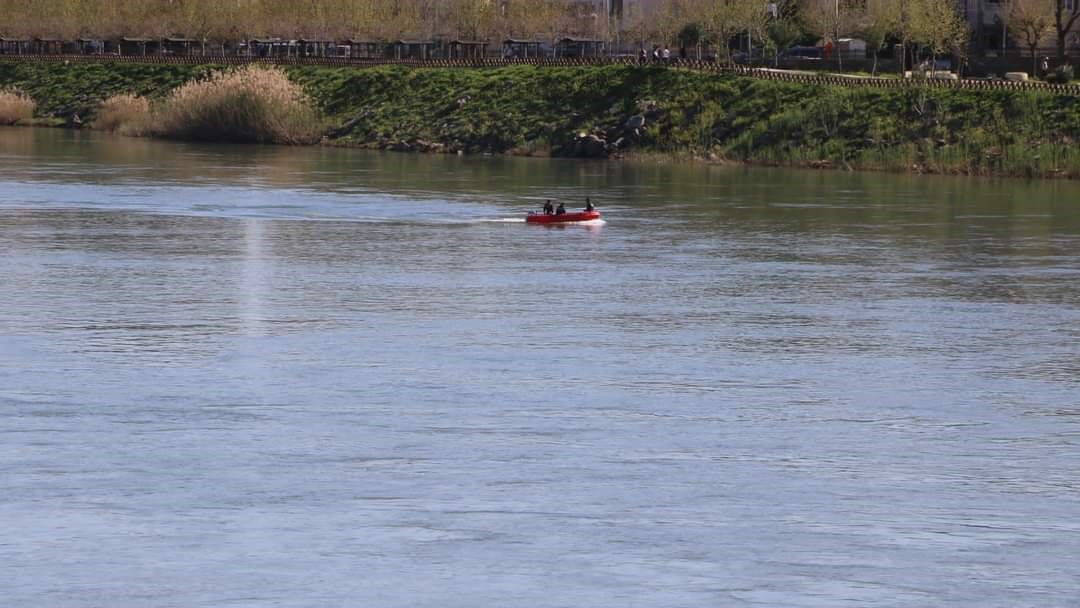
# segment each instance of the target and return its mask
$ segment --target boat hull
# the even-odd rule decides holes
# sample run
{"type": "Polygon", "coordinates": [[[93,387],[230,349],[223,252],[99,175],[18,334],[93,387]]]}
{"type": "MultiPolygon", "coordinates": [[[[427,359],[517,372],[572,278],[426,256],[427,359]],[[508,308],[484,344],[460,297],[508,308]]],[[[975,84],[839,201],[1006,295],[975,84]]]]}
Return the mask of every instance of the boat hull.
{"type": "Polygon", "coordinates": [[[600,218],[600,213],[597,211],[584,211],[580,212],[572,212],[556,215],[552,215],[537,213],[530,213],[526,218],[526,223],[545,224],[576,222],[595,220],[600,218]]]}

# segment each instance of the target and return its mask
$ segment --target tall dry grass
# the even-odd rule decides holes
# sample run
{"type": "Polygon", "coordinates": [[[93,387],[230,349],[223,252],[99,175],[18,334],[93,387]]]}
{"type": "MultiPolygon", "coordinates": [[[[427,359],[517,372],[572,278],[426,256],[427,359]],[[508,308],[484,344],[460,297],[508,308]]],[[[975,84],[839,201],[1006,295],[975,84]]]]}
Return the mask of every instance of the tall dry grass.
{"type": "Polygon", "coordinates": [[[152,117],[150,103],[146,98],[128,94],[111,96],[103,102],[94,123],[94,128],[106,131],[114,132],[129,136],[142,136],[150,133],[152,129],[152,117]]]}
{"type": "Polygon", "coordinates": [[[314,101],[279,68],[253,65],[234,70],[216,73],[206,80],[189,82],[172,91],[154,111],[154,132],[165,137],[189,140],[221,141],[253,143],[302,144],[313,143],[319,139],[321,127],[314,101]]]}
{"type": "Polygon", "coordinates": [[[31,98],[17,89],[9,89],[5,90],[0,90],[0,125],[13,125],[21,121],[32,119],[36,106],[36,102],[31,98]]]}

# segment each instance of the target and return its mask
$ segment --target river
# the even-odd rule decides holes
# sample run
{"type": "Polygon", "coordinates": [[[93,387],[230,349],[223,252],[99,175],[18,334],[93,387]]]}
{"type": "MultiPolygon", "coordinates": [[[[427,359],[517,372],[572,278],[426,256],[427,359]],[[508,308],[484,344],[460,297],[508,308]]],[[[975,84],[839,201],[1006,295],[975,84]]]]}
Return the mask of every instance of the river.
{"type": "Polygon", "coordinates": [[[634,163],[391,154],[339,149],[188,145],[55,130],[2,129],[0,153],[0,606],[20,607],[598,607],[1077,606],[1080,580],[1080,184],[634,163]],[[520,219],[549,196],[578,208],[591,195],[605,216],[602,226],[528,226],[520,219]]]}

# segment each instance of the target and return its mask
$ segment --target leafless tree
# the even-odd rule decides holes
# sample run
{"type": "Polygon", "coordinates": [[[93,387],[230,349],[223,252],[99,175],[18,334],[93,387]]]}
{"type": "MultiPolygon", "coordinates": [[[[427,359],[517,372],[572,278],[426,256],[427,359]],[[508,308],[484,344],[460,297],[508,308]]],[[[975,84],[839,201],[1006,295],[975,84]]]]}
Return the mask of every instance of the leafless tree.
{"type": "Polygon", "coordinates": [[[1080,18],[1080,1],[1076,0],[1054,0],[1054,24],[1057,46],[1057,60],[1059,64],[1064,64],[1066,60],[1066,39],[1068,34],[1072,31],[1074,26],[1080,18]]]}
{"type": "Polygon", "coordinates": [[[1055,0],[1008,0],[1006,16],[1006,25],[1016,38],[1023,39],[1030,52],[1032,60],[1032,75],[1039,74],[1036,51],[1039,45],[1053,29],[1054,23],[1055,0]]]}

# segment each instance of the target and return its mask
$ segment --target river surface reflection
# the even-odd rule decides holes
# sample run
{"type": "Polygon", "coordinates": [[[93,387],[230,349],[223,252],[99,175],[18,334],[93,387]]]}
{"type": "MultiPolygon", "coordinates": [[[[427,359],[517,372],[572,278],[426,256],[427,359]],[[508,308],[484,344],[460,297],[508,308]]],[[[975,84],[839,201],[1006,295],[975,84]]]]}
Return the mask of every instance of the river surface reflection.
{"type": "Polygon", "coordinates": [[[1080,184],[692,166],[385,154],[352,150],[189,145],[48,130],[1,129],[0,144],[0,512],[3,606],[353,606],[642,606],[1068,606],[1080,596],[1080,339],[1080,184]],[[551,197],[579,207],[587,194],[599,202],[606,224],[553,228],[523,224],[523,214],[551,197]]]}

